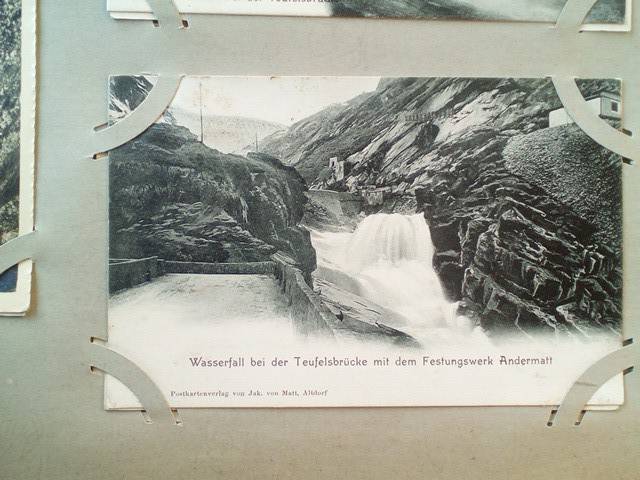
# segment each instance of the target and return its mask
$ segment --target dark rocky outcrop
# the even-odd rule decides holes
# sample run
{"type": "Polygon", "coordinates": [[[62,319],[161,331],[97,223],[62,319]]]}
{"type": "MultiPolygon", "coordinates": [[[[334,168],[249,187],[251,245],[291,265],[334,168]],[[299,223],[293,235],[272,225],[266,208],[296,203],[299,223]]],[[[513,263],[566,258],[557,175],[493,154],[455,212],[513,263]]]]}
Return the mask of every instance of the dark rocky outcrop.
{"type": "Polygon", "coordinates": [[[299,225],[304,212],[306,184],[293,168],[284,166],[276,159],[264,154],[228,155],[205,146],[187,128],[159,122],[138,137],[110,154],[110,241],[112,258],[139,258],[157,256],[165,260],[199,262],[267,262],[276,251],[283,251],[295,259],[308,276],[315,267],[315,255],[307,231],[299,225]]]}
{"type": "MultiPolygon", "coordinates": [[[[277,132],[263,139],[260,147],[261,151],[268,153],[282,160],[285,164],[295,166],[296,170],[309,182],[317,182],[323,175],[327,175],[329,158],[334,156],[344,158],[366,146],[370,139],[370,133],[361,129],[364,125],[359,122],[350,128],[348,124],[349,113],[352,112],[357,115],[361,104],[365,103],[369,95],[364,94],[344,104],[333,105],[303,120],[296,123],[285,132],[277,132]]],[[[359,120],[360,116],[354,116],[352,120],[359,120]]]]}
{"type": "Polygon", "coordinates": [[[540,187],[591,223],[596,226],[595,237],[600,243],[607,244],[616,252],[621,249],[622,199],[620,157],[599,147],[575,125],[568,125],[538,131],[512,138],[505,148],[504,153],[507,168],[527,181],[540,187]]]}
{"type": "Polygon", "coordinates": [[[520,136],[511,137],[511,133],[478,125],[465,131],[458,149],[452,141],[437,145],[427,154],[437,162],[429,166],[416,191],[419,208],[424,210],[436,251],[433,264],[452,300],[462,300],[465,313],[478,319],[486,331],[501,332],[517,329],[529,332],[543,330],[587,333],[591,328],[619,328],[621,317],[621,289],[622,285],[620,257],[621,161],[597,145],[574,126],[543,129],[520,136]],[[606,204],[611,216],[597,211],[606,204]],[[506,167],[505,153],[511,160],[512,169],[506,167]],[[603,189],[609,196],[609,201],[602,200],[603,189]]]}
{"type": "MultiPolygon", "coordinates": [[[[416,191],[418,203],[425,212],[436,251],[434,264],[450,297],[454,300],[462,300],[467,313],[476,317],[487,331],[502,331],[518,328],[526,331],[543,330],[585,331],[591,328],[620,326],[621,277],[619,252],[606,243],[598,240],[607,234],[541,188],[514,175],[506,168],[500,153],[505,144],[503,140],[494,142],[489,147],[493,154],[477,157],[473,154],[449,159],[457,174],[452,177],[447,169],[440,173],[434,173],[430,181],[416,191]]],[[[613,175],[620,169],[609,164],[613,175]]]]}

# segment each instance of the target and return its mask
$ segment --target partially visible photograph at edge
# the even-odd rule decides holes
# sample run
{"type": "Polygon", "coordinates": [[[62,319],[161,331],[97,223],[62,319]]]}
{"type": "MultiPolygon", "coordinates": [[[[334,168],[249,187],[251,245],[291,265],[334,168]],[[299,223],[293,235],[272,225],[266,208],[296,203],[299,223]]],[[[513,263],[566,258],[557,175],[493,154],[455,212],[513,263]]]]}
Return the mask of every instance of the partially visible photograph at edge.
{"type": "MultiPolygon", "coordinates": [[[[2,47],[0,51],[0,245],[18,236],[19,200],[20,126],[21,51],[21,0],[3,0],[0,4],[0,43],[2,47]]],[[[16,290],[18,267],[15,266],[5,272],[0,273],[0,292],[12,292],[16,290]]]]}

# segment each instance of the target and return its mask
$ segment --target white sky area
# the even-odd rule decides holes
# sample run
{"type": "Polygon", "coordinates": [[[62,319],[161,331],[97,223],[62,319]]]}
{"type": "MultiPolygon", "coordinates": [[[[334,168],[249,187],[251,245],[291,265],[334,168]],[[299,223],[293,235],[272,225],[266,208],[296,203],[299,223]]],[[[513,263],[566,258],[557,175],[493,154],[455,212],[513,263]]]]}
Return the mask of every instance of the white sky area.
{"type": "Polygon", "coordinates": [[[205,116],[228,116],[253,118],[283,124],[288,126],[313,114],[332,104],[345,102],[363,93],[375,90],[381,77],[184,77],[170,108],[180,123],[180,109],[199,114],[200,90],[200,81],[202,85],[203,112],[205,116]]]}

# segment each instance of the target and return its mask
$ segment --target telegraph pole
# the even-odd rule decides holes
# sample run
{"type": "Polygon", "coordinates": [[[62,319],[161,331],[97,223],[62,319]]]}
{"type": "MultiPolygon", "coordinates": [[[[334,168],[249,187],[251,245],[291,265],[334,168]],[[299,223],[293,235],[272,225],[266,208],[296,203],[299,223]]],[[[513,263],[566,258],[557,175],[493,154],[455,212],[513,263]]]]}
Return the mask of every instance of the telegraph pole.
{"type": "Polygon", "coordinates": [[[200,103],[200,121],[201,131],[200,140],[201,144],[204,144],[204,140],[203,119],[203,110],[202,89],[202,81],[201,78],[199,83],[200,103]]]}

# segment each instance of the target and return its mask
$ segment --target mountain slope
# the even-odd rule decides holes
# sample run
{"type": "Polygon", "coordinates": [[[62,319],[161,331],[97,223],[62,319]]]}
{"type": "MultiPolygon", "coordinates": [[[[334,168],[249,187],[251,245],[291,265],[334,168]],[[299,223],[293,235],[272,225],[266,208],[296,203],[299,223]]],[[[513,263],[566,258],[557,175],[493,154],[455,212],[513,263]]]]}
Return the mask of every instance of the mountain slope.
{"type": "Polygon", "coordinates": [[[371,138],[368,132],[360,130],[361,125],[354,125],[352,129],[346,125],[350,119],[350,112],[363,112],[359,108],[372,94],[363,94],[348,102],[332,105],[315,114],[297,122],[285,131],[276,132],[262,140],[260,150],[281,159],[285,164],[294,166],[308,182],[315,182],[327,168],[329,157],[336,156],[343,158],[352,152],[365,147],[371,138]],[[336,126],[343,123],[342,128],[336,126]]]}
{"type": "MultiPolygon", "coordinates": [[[[159,121],[185,127],[197,137],[201,137],[201,130],[204,130],[204,144],[223,153],[246,153],[254,150],[256,136],[259,141],[275,132],[286,130],[285,126],[277,123],[251,118],[227,116],[204,115],[202,127],[199,113],[169,106],[159,121]]],[[[155,78],[148,76],[130,76],[114,76],[110,78],[109,116],[111,121],[117,121],[130,114],[143,102],[155,84],[155,78]]]]}
{"type": "MultiPolygon", "coordinates": [[[[262,139],[278,131],[282,131],[286,129],[284,125],[252,118],[208,115],[203,118],[204,141],[205,145],[225,153],[244,153],[255,150],[256,137],[261,144],[262,139]]],[[[184,126],[199,137],[201,131],[200,118],[197,113],[183,110],[171,109],[171,112],[176,120],[176,124],[184,126]]]]}
{"type": "MultiPolygon", "coordinates": [[[[362,95],[344,104],[332,106],[295,124],[285,133],[264,140],[261,150],[282,159],[283,163],[295,166],[310,184],[319,184],[327,175],[330,157],[338,157],[354,168],[347,183],[341,187],[371,185],[399,185],[405,183],[419,185],[419,176],[430,159],[428,151],[431,144],[457,141],[469,136],[470,129],[500,131],[502,135],[509,136],[532,132],[547,126],[547,111],[560,105],[550,81],[543,79],[439,79],[403,78],[399,79],[383,79],[375,92],[362,95]]],[[[588,82],[583,85],[584,93],[589,95],[604,89],[615,90],[620,89],[616,82],[603,83],[588,82]]]]}

